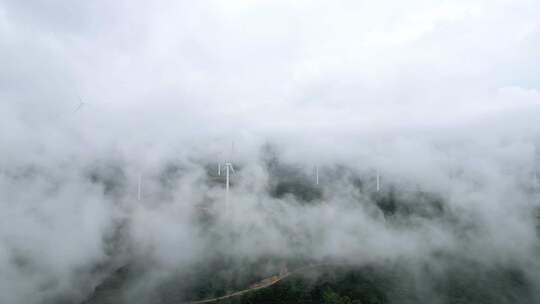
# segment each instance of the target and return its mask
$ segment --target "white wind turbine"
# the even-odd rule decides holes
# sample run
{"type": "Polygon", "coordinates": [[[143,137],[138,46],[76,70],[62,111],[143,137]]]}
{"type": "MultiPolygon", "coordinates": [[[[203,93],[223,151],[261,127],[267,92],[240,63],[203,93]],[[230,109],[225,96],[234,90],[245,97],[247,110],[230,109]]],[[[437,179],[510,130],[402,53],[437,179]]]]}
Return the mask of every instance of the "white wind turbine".
{"type": "MultiPolygon", "coordinates": [[[[379,165],[377,165],[376,170],[376,192],[380,192],[381,183],[381,179],[379,165]]],[[[376,160],[380,159],[380,144],[376,143],[375,146],[375,159],[378,163],[379,161],[376,160]]]]}
{"type": "Polygon", "coordinates": [[[225,166],[226,176],[226,198],[228,199],[229,190],[230,186],[230,172],[235,173],[234,167],[233,167],[232,163],[227,161],[224,165],[225,166]]]}
{"type": "Polygon", "coordinates": [[[319,169],[318,165],[315,165],[314,169],[315,173],[315,177],[316,185],[319,185],[319,169]]]}
{"type": "MultiPolygon", "coordinates": [[[[235,175],[235,171],[232,162],[226,159],[223,165],[223,170],[225,170],[226,184],[226,195],[225,199],[227,205],[229,197],[230,181],[230,177],[231,173],[235,175]]],[[[221,162],[218,162],[218,175],[221,176],[222,166],[221,162]]],[[[234,149],[234,141],[231,146],[231,156],[234,149]]]]}
{"type": "Polygon", "coordinates": [[[84,102],[80,96],[79,97],[78,95],[79,103],[77,107],[74,111],[74,113],[78,112],[81,108],[87,104],[88,103],[84,102]]]}
{"type": "Polygon", "coordinates": [[[380,190],[380,172],[378,168],[376,171],[376,191],[379,192],[380,190]]]}
{"type": "Polygon", "coordinates": [[[218,154],[217,168],[217,172],[218,176],[221,176],[221,153],[218,154]]]}

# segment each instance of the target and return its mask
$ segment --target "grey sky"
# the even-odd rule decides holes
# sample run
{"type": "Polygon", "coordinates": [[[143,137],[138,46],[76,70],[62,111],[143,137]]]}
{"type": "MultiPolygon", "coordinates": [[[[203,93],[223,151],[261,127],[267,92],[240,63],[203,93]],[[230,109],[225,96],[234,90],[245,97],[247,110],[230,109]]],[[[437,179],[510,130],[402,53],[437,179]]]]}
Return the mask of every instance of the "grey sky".
{"type": "Polygon", "coordinates": [[[493,261],[510,260],[525,264],[531,256],[530,240],[534,238],[525,215],[532,202],[526,188],[531,178],[535,147],[540,141],[540,2],[532,0],[452,1],[255,1],[244,0],[188,1],[4,1],[0,1],[0,240],[0,303],[40,303],[72,289],[79,270],[104,259],[102,239],[116,218],[129,217],[132,222],[131,236],[140,246],[132,251],[161,265],[186,265],[199,258],[208,240],[195,238],[191,219],[185,211],[207,198],[220,201],[222,192],[201,183],[202,169],[194,164],[201,159],[211,162],[227,155],[234,140],[234,160],[242,165],[233,194],[237,214],[250,214],[249,218],[238,218],[228,229],[256,229],[255,237],[246,237],[234,248],[227,248],[240,256],[263,254],[292,255],[277,227],[260,227],[269,218],[281,226],[315,235],[321,231],[321,241],[298,249],[315,257],[336,256],[361,263],[379,257],[413,256],[438,248],[462,249],[453,235],[440,224],[420,223],[417,230],[395,231],[369,216],[367,211],[347,205],[356,197],[348,184],[335,183],[327,205],[304,208],[270,197],[264,192],[268,174],[259,162],[261,145],[270,142],[278,147],[284,162],[310,168],[315,162],[328,167],[344,164],[364,175],[379,167],[386,181],[441,193],[455,210],[465,213],[485,227],[486,242],[465,250],[469,255],[493,253],[493,261]],[[184,168],[183,177],[172,191],[175,203],[138,204],[130,197],[110,197],[85,177],[93,168],[113,164],[123,168],[128,187],[133,187],[138,172],[146,173],[145,191],[160,192],[156,173],[172,162],[184,168]],[[360,247],[369,253],[355,261],[360,247]],[[79,111],[79,97],[87,104],[79,111]],[[336,225],[333,214],[343,219],[336,225]],[[14,261],[20,255],[27,261],[14,261]]]}

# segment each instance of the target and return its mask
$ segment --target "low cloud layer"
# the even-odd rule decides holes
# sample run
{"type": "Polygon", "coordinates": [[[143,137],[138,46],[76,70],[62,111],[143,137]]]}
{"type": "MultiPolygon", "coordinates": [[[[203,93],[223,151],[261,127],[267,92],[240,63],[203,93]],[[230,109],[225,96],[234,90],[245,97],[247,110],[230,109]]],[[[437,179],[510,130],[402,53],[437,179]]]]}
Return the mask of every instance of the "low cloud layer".
{"type": "Polygon", "coordinates": [[[527,271],[536,288],[540,286],[535,215],[538,199],[540,167],[540,61],[540,5],[533,1],[378,2],[338,1],[161,1],[154,3],[128,1],[79,3],[6,0],[0,3],[0,232],[0,303],[45,303],[61,300],[80,302],[114,267],[137,260],[153,266],[158,277],[170,269],[184,270],[219,253],[250,261],[266,255],[289,260],[300,257],[317,261],[332,259],[362,265],[379,260],[422,257],[430,261],[434,252],[445,252],[488,264],[510,264],[527,271]],[[236,168],[226,209],[222,177],[216,176],[217,163],[229,160],[236,168]],[[389,195],[397,196],[413,215],[400,217],[385,214],[379,203],[389,195]],[[442,201],[441,214],[421,202],[442,201]],[[320,167],[320,185],[314,183],[313,166],[320,167]],[[376,172],[380,172],[381,192],[375,193],[376,172]],[[138,177],[142,180],[142,199],[137,199],[138,177]]]}

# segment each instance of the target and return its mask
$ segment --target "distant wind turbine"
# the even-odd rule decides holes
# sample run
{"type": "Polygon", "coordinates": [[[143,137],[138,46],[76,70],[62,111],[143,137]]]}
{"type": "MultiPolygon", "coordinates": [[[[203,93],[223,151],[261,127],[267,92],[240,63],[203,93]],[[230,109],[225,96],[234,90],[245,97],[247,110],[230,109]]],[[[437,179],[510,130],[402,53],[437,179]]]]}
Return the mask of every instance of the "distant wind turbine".
{"type": "Polygon", "coordinates": [[[379,169],[377,169],[376,174],[376,191],[379,192],[380,190],[380,174],[379,169]]]}
{"type": "Polygon", "coordinates": [[[316,185],[319,185],[319,168],[317,164],[314,169],[315,169],[315,175],[316,181],[316,185]]]}
{"type": "Polygon", "coordinates": [[[228,196],[230,185],[230,173],[233,173],[234,175],[235,171],[234,168],[231,162],[226,162],[224,166],[225,166],[226,176],[226,194],[228,198],[228,196]]]}
{"type": "Polygon", "coordinates": [[[225,201],[225,210],[226,214],[228,210],[229,200],[230,178],[230,176],[231,172],[232,173],[234,174],[235,172],[234,168],[231,162],[227,161],[226,161],[224,165],[224,167],[226,178],[226,182],[225,201]]]}
{"type": "Polygon", "coordinates": [[[79,111],[82,107],[86,105],[86,101],[85,103],[80,96],[78,96],[79,102],[80,102],[74,112],[75,113],[79,111]]]}
{"type": "MultiPolygon", "coordinates": [[[[228,199],[229,201],[230,180],[230,176],[232,172],[233,175],[235,172],[232,162],[226,159],[223,165],[223,169],[225,170],[226,184],[226,198],[225,196],[226,207],[225,207],[227,210],[228,199]]],[[[218,164],[218,175],[220,175],[221,177],[222,165],[220,161],[218,164]]],[[[231,156],[234,149],[234,141],[231,146],[231,156]]]]}
{"type": "Polygon", "coordinates": [[[218,176],[221,176],[222,166],[222,161],[223,157],[222,156],[222,152],[218,153],[217,172],[218,176]]]}

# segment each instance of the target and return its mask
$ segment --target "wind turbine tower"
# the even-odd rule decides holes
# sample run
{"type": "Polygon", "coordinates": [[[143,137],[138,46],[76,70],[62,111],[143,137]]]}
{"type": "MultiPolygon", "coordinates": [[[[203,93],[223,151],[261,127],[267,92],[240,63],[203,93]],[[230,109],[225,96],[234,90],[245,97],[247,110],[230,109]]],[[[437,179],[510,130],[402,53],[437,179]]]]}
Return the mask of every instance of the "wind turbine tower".
{"type": "Polygon", "coordinates": [[[377,169],[376,174],[376,191],[379,192],[380,190],[380,174],[379,169],[377,169]]]}
{"type": "MultiPolygon", "coordinates": [[[[223,170],[225,170],[225,175],[226,181],[225,179],[226,187],[225,208],[227,211],[228,205],[230,185],[230,177],[231,173],[235,175],[235,171],[231,161],[225,160],[224,164],[223,165],[223,170]]],[[[218,175],[221,176],[222,166],[221,162],[219,162],[218,165],[218,175]]],[[[231,145],[231,157],[234,150],[234,141],[231,145]]]]}
{"type": "Polygon", "coordinates": [[[227,162],[225,163],[226,179],[226,198],[228,199],[229,190],[230,186],[230,172],[235,173],[234,168],[231,162],[227,162]]]}

